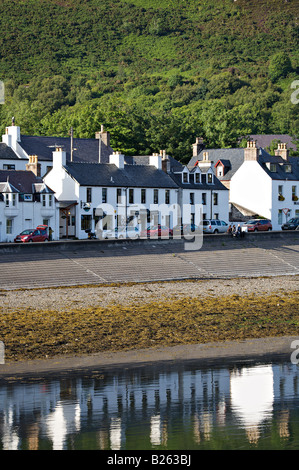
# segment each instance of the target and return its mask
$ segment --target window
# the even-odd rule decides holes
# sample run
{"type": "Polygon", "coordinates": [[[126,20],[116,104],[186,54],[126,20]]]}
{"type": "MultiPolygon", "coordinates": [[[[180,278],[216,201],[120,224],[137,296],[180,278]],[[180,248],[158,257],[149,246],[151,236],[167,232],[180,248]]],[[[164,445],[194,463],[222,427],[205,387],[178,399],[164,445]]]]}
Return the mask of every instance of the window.
{"type": "Polygon", "coordinates": [[[282,216],[283,213],[281,209],[279,209],[278,212],[278,224],[282,225],[281,224],[283,223],[282,216]]]}
{"type": "Polygon", "coordinates": [[[86,188],[86,201],[87,203],[91,203],[92,201],[92,188],[86,188]]]}
{"type": "Polygon", "coordinates": [[[218,205],[218,193],[213,193],[213,203],[214,205],[218,205]]]}
{"type": "Polygon", "coordinates": [[[122,190],[121,188],[117,188],[117,204],[121,204],[122,202],[122,190]]]}
{"type": "MultiPolygon", "coordinates": [[[[216,213],[215,212],[214,217],[217,221],[219,219],[219,215],[220,214],[216,213]]],[[[217,222],[217,225],[219,225],[221,224],[217,222]]]]}
{"type": "Polygon", "coordinates": [[[31,202],[33,198],[32,194],[24,194],[23,199],[25,202],[29,202],[27,201],[31,202]]]}
{"type": "Polygon", "coordinates": [[[270,163],[270,171],[273,172],[277,172],[277,165],[273,163],[270,163]]]}
{"type": "Polygon", "coordinates": [[[81,230],[87,230],[91,229],[92,217],[91,215],[81,215],[81,230]]]}
{"type": "Polygon", "coordinates": [[[209,184],[213,183],[213,175],[210,173],[208,173],[207,176],[207,181],[209,184]]]}
{"type": "Polygon", "coordinates": [[[165,204],[169,204],[170,202],[170,192],[169,190],[165,190],[165,204]]]}
{"type": "Polygon", "coordinates": [[[52,195],[49,195],[49,207],[52,207],[53,197],[52,195]]]}
{"type": "Polygon", "coordinates": [[[297,201],[298,200],[297,193],[297,188],[296,186],[292,186],[292,199],[293,201],[297,201]]]}
{"type": "Polygon", "coordinates": [[[107,203],[107,188],[102,188],[102,203],[107,203]]]}
{"type": "Polygon", "coordinates": [[[13,219],[7,219],[6,222],[6,234],[12,234],[13,226],[13,219]]]}
{"type": "Polygon", "coordinates": [[[134,189],[129,189],[129,202],[130,204],[134,204],[134,189]]]}
{"type": "Polygon", "coordinates": [[[202,205],[206,205],[206,193],[202,193],[202,205]]]}
{"type": "Polygon", "coordinates": [[[183,183],[188,183],[188,175],[185,171],[183,174],[183,183]]]}
{"type": "Polygon", "coordinates": [[[3,169],[6,170],[15,170],[15,165],[13,164],[3,164],[3,169]]]}
{"type": "Polygon", "coordinates": [[[292,166],[288,164],[286,164],[285,166],[284,164],[284,169],[286,173],[291,173],[292,171],[292,166]]]}
{"type": "Polygon", "coordinates": [[[12,194],[12,206],[16,206],[16,194],[12,194]]]}
{"type": "Polygon", "coordinates": [[[7,192],[5,195],[5,206],[8,207],[9,207],[9,195],[7,192]]]}
{"type": "Polygon", "coordinates": [[[190,194],[190,205],[194,205],[194,194],[192,191],[190,194]]]}
{"type": "Polygon", "coordinates": [[[278,200],[282,200],[282,201],[284,200],[283,191],[283,185],[279,185],[278,188],[278,200]]]}
{"type": "Polygon", "coordinates": [[[141,203],[144,204],[146,203],[146,189],[141,189],[141,203]]]}
{"type": "Polygon", "coordinates": [[[220,164],[217,168],[217,175],[218,177],[222,177],[223,175],[223,168],[220,164]]]}
{"type": "Polygon", "coordinates": [[[154,189],[154,204],[158,204],[159,203],[158,190],[159,189],[154,189]]]}
{"type": "Polygon", "coordinates": [[[195,181],[196,183],[200,183],[200,173],[195,173],[195,181]]]}

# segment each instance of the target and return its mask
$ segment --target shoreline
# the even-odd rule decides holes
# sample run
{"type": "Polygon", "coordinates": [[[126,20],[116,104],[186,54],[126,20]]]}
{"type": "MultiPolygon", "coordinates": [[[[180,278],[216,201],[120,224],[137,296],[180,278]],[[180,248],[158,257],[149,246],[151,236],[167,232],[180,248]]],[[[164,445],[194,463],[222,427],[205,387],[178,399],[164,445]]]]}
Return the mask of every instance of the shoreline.
{"type": "Polygon", "coordinates": [[[3,302],[0,308],[0,324],[3,334],[0,340],[7,341],[5,364],[0,364],[0,377],[57,373],[75,373],[83,368],[102,367],[128,367],[145,365],[149,363],[193,360],[216,363],[223,358],[230,360],[292,355],[291,342],[299,338],[298,286],[298,276],[274,276],[270,277],[176,281],[136,284],[118,284],[111,286],[82,286],[21,290],[1,292],[3,302]]]}
{"type": "Polygon", "coordinates": [[[202,366],[218,366],[222,364],[241,362],[249,363],[286,360],[289,358],[291,364],[291,354],[299,348],[299,334],[298,336],[271,337],[201,344],[181,345],[170,347],[160,347],[120,352],[103,352],[90,355],[71,356],[59,356],[47,359],[38,359],[27,361],[22,361],[0,364],[0,380],[15,380],[37,376],[45,376],[74,375],[78,373],[94,373],[109,369],[145,367],[160,364],[168,364],[190,362],[195,362],[202,366]],[[292,344],[295,340],[298,345],[292,344]]]}

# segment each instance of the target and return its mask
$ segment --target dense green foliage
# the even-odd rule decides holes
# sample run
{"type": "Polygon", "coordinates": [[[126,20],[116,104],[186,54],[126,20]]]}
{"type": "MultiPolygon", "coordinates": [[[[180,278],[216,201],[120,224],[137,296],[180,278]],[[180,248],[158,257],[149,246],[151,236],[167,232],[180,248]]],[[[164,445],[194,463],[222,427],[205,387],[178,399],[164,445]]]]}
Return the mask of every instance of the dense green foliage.
{"type": "Polygon", "coordinates": [[[75,137],[93,137],[102,123],[112,134],[112,147],[127,154],[145,154],[165,149],[173,156],[184,161],[190,157],[192,144],[197,136],[202,136],[209,147],[228,147],[237,145],[239,137],[247,134],[282,133],[299,136],[298,104],[291,103],[291,84],[298,76],[298,25],[297,14],[298,0],[177,0],[0,0],[1,7],[0,64],[0,78],[5,84],[5,104],[0,106],[0,125],[2,133],[13,115],[24,134],[67,136],[72,125],[75,137]]]}

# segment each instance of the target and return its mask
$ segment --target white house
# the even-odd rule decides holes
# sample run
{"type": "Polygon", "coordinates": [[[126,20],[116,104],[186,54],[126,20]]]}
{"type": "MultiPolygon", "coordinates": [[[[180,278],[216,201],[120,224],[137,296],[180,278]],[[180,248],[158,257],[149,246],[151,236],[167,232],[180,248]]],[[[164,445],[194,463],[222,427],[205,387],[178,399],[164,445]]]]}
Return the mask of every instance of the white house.
{"type": "Polygon", "coordinates": [[[38,177],[30,170],[0,170],[0,242],[12,242],[17,235],[26,229],[33,229],[40,225],[48,225],[54,230],[53,239],[57,238],[59,226],[57,202],[53,191],[38,177]]]}
{"type": "Polygon", "coordinates": [[[279,230],[282,224],[286,222],[291,217],[299,217],[299,204],[298,200],[299,192],[299,159],[296,157],[290,157],[285,144],[279,144],[274,156],[270,155],[263,150],[256,147],[255,142],[248,142],[248,145],[244,152],[244,161],[231,178],[230,187],[230,201],[246,208],[264,217],[270,219],[274,230],[279,230]]]}
{"type": "MultiPolygon", "coordinates": [[[[197,224],[199,223],[197,207],[202,211],[202,219],[219,219],[228,222],[229,216],[229,201],[228,190],[220,181],[215,174],[211,160],[209,160],[208,152],[203,152],[203,160],[196,160],[193,166],[188,165],[184,166],[176,162],[175,166],[169,174],[180,187],[180,204],[187,208],[190,204],[191,222],[197,224]]],[[[182,223],[190,223],[190,219],[188,211],[184,211],[182,223]]]]}
{"type": "Polygon", "coordinates": [[[248,141],[247,148],[210,149],[206,150],[201,148],[198,154],[193,155],[187,167],[192,168],[198,161],[203,162],[207,154],[212,162],[216,176],[229,191],[229,198],[230,208],[236,210],[242,216],[259,216],[270,219],[274,230],[280,229],[282,224],[291,217],[299,217],[299,205],[298,201],[299,191],[299,158],[290,156],[286,144],[282,143],[279,144],[274,156],[267,153],[263,148],[259,148],[255,141],[248,141]]]}
{"type": "Polygon", "coordinates": [[[45,183],[53,189],[60,206],[60,238],[67,237],[86,238],[86,230],[95,231],[97,224],[104,215],[106,227],[112,229],[118,226],[123,226],[131,219],[135,217],[141,229],[145,229],[148,223],[160,223],[171,227],[177,222],[176,211],[178,188],[176,184],[162,169],[162,158],[158,155],[151,156],[149,165],[131,164],[125,163],[125,158],[122,154],[115,152],[111,155],[109,163],[67,162],[66,153],[62,148],[57,148],[53,153],[53,167],[44,177],[45,183]]]}

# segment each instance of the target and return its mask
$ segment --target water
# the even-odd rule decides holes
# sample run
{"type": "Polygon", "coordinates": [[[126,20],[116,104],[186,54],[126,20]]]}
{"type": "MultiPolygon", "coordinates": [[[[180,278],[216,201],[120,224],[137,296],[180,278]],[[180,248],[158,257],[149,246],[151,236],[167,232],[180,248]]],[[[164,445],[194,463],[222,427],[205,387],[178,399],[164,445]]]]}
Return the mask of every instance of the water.
{"type": "Polygon", "coordinates": [[[219,367],[199,367],[193,362],[167,365],[159,364],[151,366],[124,369],[83,371],[74,375],[13,380],[9,379],[0,381],[0,450],[129,450],[154,450],[159,451],[213,449],[299,449],[299,367],[289,362],[250,364],[231,364],[219,367]]]}

